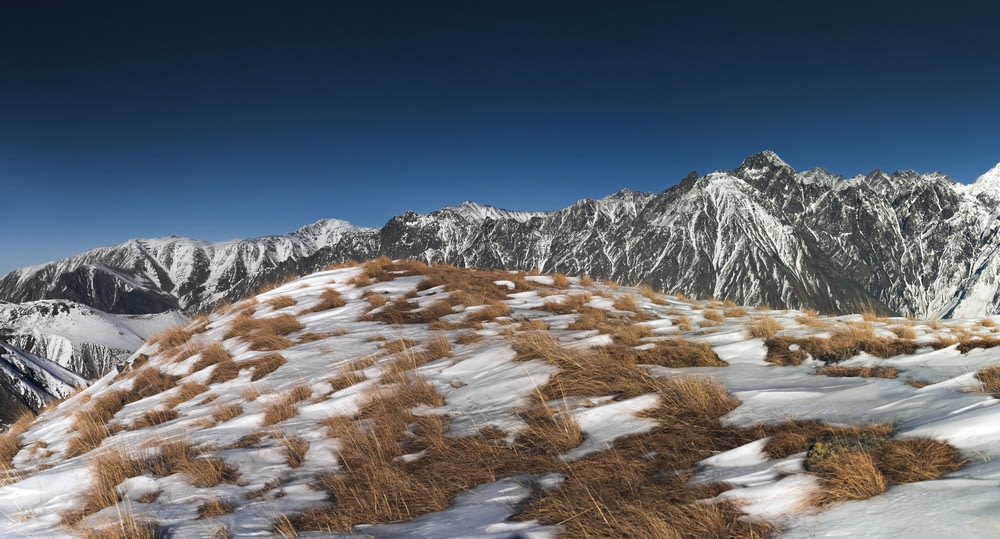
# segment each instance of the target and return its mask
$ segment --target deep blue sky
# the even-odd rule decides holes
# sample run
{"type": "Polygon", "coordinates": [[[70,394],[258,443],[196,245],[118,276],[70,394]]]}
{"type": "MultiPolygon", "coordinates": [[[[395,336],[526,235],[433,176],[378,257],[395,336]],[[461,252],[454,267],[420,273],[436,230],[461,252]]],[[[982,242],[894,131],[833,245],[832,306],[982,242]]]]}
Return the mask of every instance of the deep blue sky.
{"type": "Polygon", "coordinates": [[[798,170],[819,166],[846,176],[875,169],[939,170],[967,183],[1000,161],[1000,45],[995,28],[999,12],[956,1],[922,8],[916,2],[846,3],[842,2],[466,1],[277,1],[269,2],[8,2],[0,14],[0,272],[136,237],[178,235],[217,240],[287,232],[326,216],[375,227],[404,210],[424,212],[468,200],[520,210],[556,209],[584,197],[599,197],[626,187],[647,191],[663,191],[695,168],[700,173],[736,167],[745,156],[771,148],[798,170]]]}

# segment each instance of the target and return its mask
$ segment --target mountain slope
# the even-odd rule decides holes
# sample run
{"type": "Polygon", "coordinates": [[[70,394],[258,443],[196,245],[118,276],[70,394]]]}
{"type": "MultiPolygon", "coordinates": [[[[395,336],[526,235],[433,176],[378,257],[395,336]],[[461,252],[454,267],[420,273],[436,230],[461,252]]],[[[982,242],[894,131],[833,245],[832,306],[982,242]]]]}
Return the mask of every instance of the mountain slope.
{"type": "Polygon", "coordinates": [[[701,536],[706,528],[731,537],[846,535],[917,536],[989,537],[997,524],[997,402],[979,380],[1000,365],[993,329],[969,320],[927,324],[902,319],[820,318],[793,311],[755,310],[684,299],[556,275],[477,271],[381,261],[312,274],[228,307],[144,345],[122,372],[111,374],[0,436],[0,462],[9,467],[0,490],[0,529],[11,536],[160,537],[350,536],[448,538],[572,537],[584,535],[646,537],[701,536]],[[896,450],[916,451],[901,465],[865,469],[863,478],[895,477],[887,491],[830,500],[831,478],[821,472],[827,461],[809,448],[851,433],[848,425],[868,433],[834,452],[872,459],[896,450]],[[816,351],[824,346],[849,350],[837,365],[825,365],[816,351]],[[823,367],[884,369],[880,377],[847,376],[823,367]],[[954,453],[933,470],[921,448],[954,453]],[[902,472],[921,472],[920,480],[900,479],[902,472]]]}
{"type": "Polygon", "coordinates": [[[469,203],[422,215],[411,212],[392,218],[382,228],[359,228],[340,221],[321,221],[288,235],[220,243],[171,238],[133,241],[32,268],[19,269],[0,280],[0,298],[15,302],[48,298],[66,298],[116,313],[149,313],[170,310],[203,311],[220,302],[238,299],[263,284],[351,259],[367,259],[383,254],[473,267],[557,271],[650,286],[698,297],[716,297],[741,303],[816,309],[836,313],[875,311],[920,317],[983,316],[1000,312],[1000,224],[1000,166],[967,187],[941,175],[904,171],[888,174],[879,171],[847,179],[816,169],[798,173],[771,151],[749,157],[734,170],[689,177],[658,195],[625,190],[599,200],[584,200],[552,212],[515,212],[469,203]]]}

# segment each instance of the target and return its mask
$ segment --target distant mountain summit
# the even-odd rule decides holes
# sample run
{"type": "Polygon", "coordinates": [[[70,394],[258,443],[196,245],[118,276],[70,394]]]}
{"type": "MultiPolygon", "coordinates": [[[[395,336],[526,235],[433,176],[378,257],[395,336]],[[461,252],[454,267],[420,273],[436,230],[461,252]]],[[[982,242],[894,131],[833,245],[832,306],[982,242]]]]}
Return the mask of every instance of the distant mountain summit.
{"type": "Polygon", "coordinates": [[[599,200],[585,199],[551,213],[510,211],[469,202],[425,214],[407,213],[391,218],[382,228],[362,228],[337,220],[320,221],[287,235],[214,243],[178,238],[135,240],[39,266],[15,270],[0,281],[0,298],[14,302],[57,298],[77,301],[111,313],[140,314],[180,309],[192,313],[243,296],[264,283],[348,259],[368,259],[382,254],[470,266],[583,274],[702,297],[715,297],[743,304],[817,309],[834,314],[870,310],[922,317],[981,316],[1000,312],[1000,225],[995,217],[1000,206],[1000,164],[967,187],[939,173],[881,172],[845,178],[818,168],[798,173],[773,152],[767,151],[746,158],[736,169],[692,176],[657,195],[624,190],[599,200]]]}

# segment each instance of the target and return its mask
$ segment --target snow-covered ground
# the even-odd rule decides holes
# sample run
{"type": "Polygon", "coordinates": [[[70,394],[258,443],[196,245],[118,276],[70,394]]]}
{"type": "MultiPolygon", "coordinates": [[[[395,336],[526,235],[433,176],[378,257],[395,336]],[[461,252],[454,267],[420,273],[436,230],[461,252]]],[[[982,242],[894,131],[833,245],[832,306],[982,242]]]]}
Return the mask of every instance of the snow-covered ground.
{"type": "MultiPolygon", "coordinates": [[[[429,311],[456,292],[437,285],[423,290],[421,274],[365,283],[359,266],[319,272],[288,283],[211,315],[177,343],[151,342],[136,351],[132,370],[108,375],[41,414],[34,422],[15,426],[17,450],[0,492],[0,537],[71,537],[121,521],[123,515],[154,523],[170,537],[261,537],[291,533],[286,525],[305,511],[334,504],[316,479],[346,469],[341,455],[347,441],[332,434],[331,419],[353,417],[382,386],[390,387],[393,366],[413,354],[428,352],[435,338],[447,338],[446,350],[413,365],[444,399],[439,406],[423,404],[412,410],[418,416],[445,416],[451,437],[466,436],[491,425],[511,439],[526,425],[518,414],[561,369],[543,360],[519,358],[512,339],[521,332],[548,332],[566,349],[586,349],[611,343],[612,337],[597,330],[569,329],[581,312],[554,312],[553,303],[573,303],[636,319],[615,300],[631,294],[647,320],[633,322],[648,327],[639,349],[675,336],[709,344],[728,367],[646,368],[656,378],[709,377],[722,383],[741,403],[721,420],[736,427],[812,418],[835,424],[892,423],[895,438],[931,437],[959,447],[967,464],[940,479],[893,486],[881,496],[818,508],[806,505],[819,481],[804,469],[805,452],[776,460],[765,456],[765,438],[703,459],[689,483],[726,481],[734,486],[717,497],[737,503],[748,516],[774,523],[781,537],[1000,537],[1000,409],[994,396],[977,392],[976,371],[1000,363],[1000,347],[960,353],[954,345],[936,350],[929,344],[943,338],[993,335],[992,323],[975,320],[931,324],[898,319],[862,321],[860,316],[820,318],[795,311],[754,310],[653,294],[570,278],[568,287],[551,277],[527,277],[535,289],[510,291],[495,314],[483,314],[492,306],[454,307],[432,323],[391,324],[377,319],[402,297],[429,311]],[[786,336],[829,336],[836,328],[865,323],[881,336],[906,327],[921,345],[914,354],[882,359],[862,353],[842,363],[846,366],[883,365],[899,368],[898,378],[827,377],[814,374],[821,363],[811,359],[795,367],[768,364],[763,338],[749,338],[746,325],[763,317],[775,319],[786,336]],[[110,454],[142,461],[172,445],[181,444],[231,470],[227,479],[203,483],[193,471],[142,469],[113,485],[112,503],[86,506],[103,484],[96,471],[110,454]],[[234,328],[247,321],[291,318],[302,324],[283,335],[290,341],[262,350],[234,328]],[[105,431],[92,443],[80,445],[84,416],[115,398],[121,402],[99,424],[105,431]],[[221,345],[229,358],[207,361],[210,345],[221,345]],[[277,352],[287,362],[265,368],[265,358],[277,352]],[[281,402],[291,402],[291,413],[273,417],[281,402]],[[336,289],[344,305],[322,304],[336,289]],[[299,460],[290,458],[292,442],[300,443],[299,460]],[[237,365],[229,376],[221,374],[233,361],[237,365]],[[477,325],[464,322],[470,316],[484,319],[477,325]]],[[[352,531],[360,537],[557,537],[562,528],[554,523],[511,518],[534,491],[559,489],[561,476],[537,473],[497,478],[460,493],[449,508],[402,522],[361,524],[352,531]]],[[[658,422],[643,413],[659,405],[659,397],[654,393],[623,398],[607,395],[560,399],[556,407],[576,420],[584,440],[558,457],[568,463],[605,450],[617,439],[650,431],[658,422]]],[[[329,532],[303,532],[300,537],[329,536],[329,532]]],[[[513,288],[514,282],[498,279],[496,287],[513,288]]],[[[404,458],[424,459],[419,451],[404,458]]]]}

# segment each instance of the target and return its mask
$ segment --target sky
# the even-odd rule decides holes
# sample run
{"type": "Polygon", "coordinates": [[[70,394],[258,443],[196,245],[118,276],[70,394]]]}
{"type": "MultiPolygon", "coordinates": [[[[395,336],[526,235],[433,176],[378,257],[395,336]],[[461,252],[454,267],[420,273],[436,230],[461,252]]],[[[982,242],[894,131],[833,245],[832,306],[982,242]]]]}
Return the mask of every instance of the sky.
{"type": "Polygon", "coordinates": [[[745,157],[770,148],[799,171],[818,166],[845,176],[880,170],[940,171],[966,184],[1000,162],[1000,47],[994,26],[1000,9],[959,1],[922,7],[919,2],[771,2],[342,0],[279,2],[108,2],[28,1],[4,6],[0,28],[0,273],[139,237],[178,235],[213,241],[285,233],[322,218],[340,218],[362,226],[378,226],[403,211],[426,212],[468,200],[515,210],[551,210],[627,188],[658,193],[690,173],[736,168],[745,157]]]}

